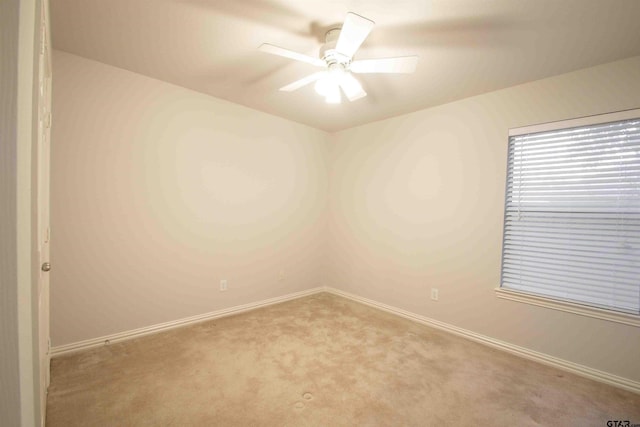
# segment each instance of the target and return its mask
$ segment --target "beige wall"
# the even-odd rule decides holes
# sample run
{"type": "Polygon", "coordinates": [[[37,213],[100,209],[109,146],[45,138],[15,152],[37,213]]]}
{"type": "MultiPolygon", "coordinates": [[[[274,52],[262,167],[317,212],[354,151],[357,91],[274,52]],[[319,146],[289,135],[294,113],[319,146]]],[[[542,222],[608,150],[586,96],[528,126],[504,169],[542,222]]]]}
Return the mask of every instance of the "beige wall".
{"type": "Polygon", "coordinates": [[[19,346],[18,301],[19,288],[18,277],[18,237],[17,198],[18,173],[16,160],[18,149],[18,93],[19,21],[20,13],[18,0],[0,2],[0,89],[0,385],[0,413],[4,423],[9,427],[19,426],[21,421],[20,404],[19,346]]]}
{"type": "Polygon", "coordinates": [[[298,124],[62,52],[55,52],[52,205],[52,335],[56,346],[203,313],[323,285],[327,285],[514,344],[640,382],[640,329],[499,299],[493,293],[499,281],[508,128],[624,109],[640,107],[640,57],[526,84],[329,135],[298,124]],[[218,292],[218,280],[228,278],[230,291],[218,292]],[[431,286],[441,291],[438,303],[428,299],[431,286]]]}
{"type": "Polygon", "coordinates": [[[340,132],[332,136],[330,213],[331,247],[330,270],[327,285],[501,340],[638,381],[640,377],[640,329],[496,298],[494,288],[499,286],[508,128],[612,111],[640,107],[640,56],[479,96],[340,132]],[[439,302],[430,301],[430,287],[439,288],[439,302]]]}
{"type": "Polygon", "coordinates": [[[321,285],[326,223],[325,219],[328,184],[328,156],[327,133],[57,50],[53,56],[54,73],[52,155],[52,228],[51,317],[53,346],[62,345],[300,291],[321,285]],[[219,292],[219,279],[228,279],[229,291],[219,292]]]}

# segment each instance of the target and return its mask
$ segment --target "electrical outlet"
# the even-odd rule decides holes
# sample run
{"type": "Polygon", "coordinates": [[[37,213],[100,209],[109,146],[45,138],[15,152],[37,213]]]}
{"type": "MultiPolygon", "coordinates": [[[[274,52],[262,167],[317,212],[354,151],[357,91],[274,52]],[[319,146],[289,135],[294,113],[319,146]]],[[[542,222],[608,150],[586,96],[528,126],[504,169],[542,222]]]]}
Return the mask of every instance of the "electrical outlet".
{"type": "Polygon", "coordinates": [[[431,288],[431,300],[438,301],[439,297],[439,292],[437,288],[431,288]]]}
{"type": "Polygon", "coordinates": [[[228,288],[228,281],[226,279],[222,279],[221,281],[220,279],[220,291],[226,291],[228,288]]]}

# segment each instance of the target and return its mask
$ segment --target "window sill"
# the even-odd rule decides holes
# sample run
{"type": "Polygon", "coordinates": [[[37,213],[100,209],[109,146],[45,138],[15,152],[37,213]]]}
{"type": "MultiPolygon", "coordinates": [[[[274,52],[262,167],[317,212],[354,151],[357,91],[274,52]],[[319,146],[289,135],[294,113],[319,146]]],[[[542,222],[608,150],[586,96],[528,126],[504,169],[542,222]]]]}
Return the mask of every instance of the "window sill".
{"type": "Polygon", "coordinates": [[[534,295],[498,288],[495,291],[498,298],[525,303],[567,312],[580,315],[596,318],[637,327],[640,327],[640,316],[631,314],[620,313],[602,309],[575,304],[546,297],[534,295]]]}

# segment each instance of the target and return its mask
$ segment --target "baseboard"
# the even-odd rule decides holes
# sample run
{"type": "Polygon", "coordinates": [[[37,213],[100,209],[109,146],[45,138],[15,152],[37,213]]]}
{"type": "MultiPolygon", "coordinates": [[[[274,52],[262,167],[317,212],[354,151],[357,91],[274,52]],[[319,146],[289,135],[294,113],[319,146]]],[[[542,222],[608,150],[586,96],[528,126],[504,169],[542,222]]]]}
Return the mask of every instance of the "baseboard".
{"type": "Polygon", "coordinates": [[[295,299],[322,292],[325,290],[323,286],[264,300],[215,311],[177,320],[117,333],[54,347],[51,348],[50,354],[52,358],[67,354],[140,337],[206,321],[228,316],[295,299]]]}
{"type": "Polygon", "coordinates": [[[420,315],[340,290],[330,287],[325,287],[325,291],[408,319],[436,328],[509,353],[572,373],[633,392],[640,394],[640,382],[631,380],[602,371],[515,345],[480,334],[420,315]]]}

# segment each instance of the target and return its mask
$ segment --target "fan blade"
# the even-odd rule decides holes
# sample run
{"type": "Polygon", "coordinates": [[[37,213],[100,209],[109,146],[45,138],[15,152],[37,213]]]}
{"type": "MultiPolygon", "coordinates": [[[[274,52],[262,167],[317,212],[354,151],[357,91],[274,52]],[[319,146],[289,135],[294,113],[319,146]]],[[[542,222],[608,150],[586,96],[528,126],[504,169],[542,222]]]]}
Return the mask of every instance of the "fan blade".
{"type": "Polygon", "coordinates": [[[268,53],[280,56],[299,61],[308,63],[312,65],[324,67],[326,64],[323,60],[299,53],[283,48],[273,45],[265,43],[259,46],[259,50],[268,53]]]}
{"type": "Polygon", "coordinates": [[[350,70],[355,73],[413,73],[416,68],[418,60],[418,56],[408,56],[406,57],[384,58],[376,59],[358,60],[351,63],[350,70]]]}
{"type": "Polygon", "coordinates": [[[296,81],[279,89],[280,91],[284,91],[291,92],[316,81],[323,77],[327,72],[321,71],[322,72],[317,72],[306,77],[296,81]]]}
{"type": "Polygon", "coordinates": [[[340,86],[351,103],[356,100],[366,96],[367,94],[363,89],[361,85],[357,79],[353,75],[349,73],[345,73],[340,82],[340,86]]]}
{"type": "Polygon", "coordinates": [[[352,58],[355,53],[366,38],[374,26],[374,22],[370,20],[351,12],[349,12],[346,17],[343,25],[335,48],[337,52],[350,58],[352,58]]]}

